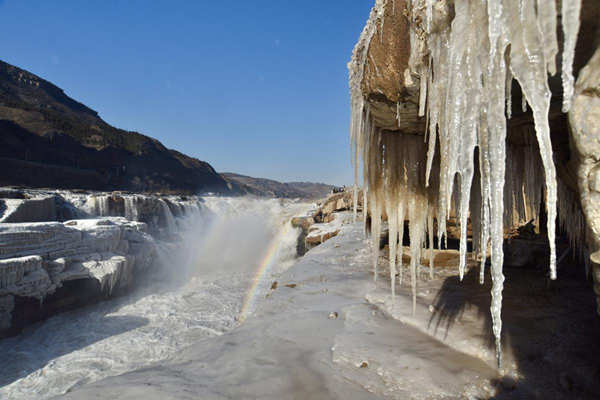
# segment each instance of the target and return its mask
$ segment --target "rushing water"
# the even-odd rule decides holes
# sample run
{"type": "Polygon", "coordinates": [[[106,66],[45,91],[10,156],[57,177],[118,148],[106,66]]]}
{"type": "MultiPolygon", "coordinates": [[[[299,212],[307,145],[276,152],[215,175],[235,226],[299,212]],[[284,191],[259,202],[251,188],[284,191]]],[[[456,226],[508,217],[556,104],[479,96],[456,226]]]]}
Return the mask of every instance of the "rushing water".
{"type": "Polygon", "coordinates": [[[294,263],[298,230],[285,228],[290,218],[305,211],[310,205],[293,201],[238,198],[209,198],[198,215],[192,215],[177,225],[185,227],[183,245],[174,252],[162,255],[165,263],[165,274],[169,279],[124,297],[59,315],[25,330],[20,336],[0,341],[0,353],[4,356],[0,360],[0,399],[47,399],[89,382],[130,371],[161,360],[195,342],[221,334],[238,326],[245,315],[239,316],[245,304],[253,305],[245,312],[251,313],[260,305],[260,301],[248,302],[250,287],[256,299],[264,298],[274,277],[294,263]],[[255,284],[257,272],[266,262],[273,265],[259,284],[255,284]],[[267,251],[272,257],[265,257],[267,251]]]}

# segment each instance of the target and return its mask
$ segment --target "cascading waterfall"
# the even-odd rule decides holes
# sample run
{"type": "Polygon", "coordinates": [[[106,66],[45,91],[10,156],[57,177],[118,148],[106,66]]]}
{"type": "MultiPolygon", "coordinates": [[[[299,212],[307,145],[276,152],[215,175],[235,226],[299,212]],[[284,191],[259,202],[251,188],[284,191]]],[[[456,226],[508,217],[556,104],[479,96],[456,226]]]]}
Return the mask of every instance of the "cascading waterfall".
{"type": "Polygon", "coordinates": [[[125,210],[125,218],[131,221],[139,221],[138,202],[138,196],[134,195],[130,196],[124,196],[125,210]]]}
{"type": "MultiPolygon", "coordinates": [[[[411,256],[411,283],[415,303],[421,253],[427,230],[431,243],[434,213],[438,223],[437,233],[440,244],[446,232],[446,222],[453,207],[460,226],[460,278],[465,274],[468,220],[473,226],[474,258],[481,258],[481,281],[490,241],[492,289],[491,311],[499,366],[502,356],[500,341],[502,325],[501,313],[504,276],[502,271],[504,232],[517,223],[538,218],[543,192],[548,215],[547,228],[550,250],[550,276],[556,279],[555,225],[559,203],[562,224],[576,248],[583,248],[582,220],[580,216],[568,223],[564,220],[579,210],[569,209],[565,191],[559,190],[553,161],[548,117],[551,97],[547,76],[556,72],[556,56],[558,52],[556,3],[552,0],[455,0],[453,14],[447,2],[424,0],[407,1],[407,16],[411,22],[410,34],[411,48],[409,68],[420,76],[419,116],[427,115],[426,141],[398,132],[380,131],[370,114],[370,100],[364,96],[361,89],[370,43],[383,19],[387,0],[377,0],[349,64],[351,97],[350,137],[354,170],[354,205],[356,210],[360,165],[363,169],[364,218],[370,210],[375,282],[377,278],[378,241],[383,203],[385,198],[390,235],[390,263],[393,293],[395,266],[397,236],[401,235],[405,214],[409,221],[411,256]],[[511,116],[511,84],[515,78],[523,91],[523,107],[530,104],[536,128],[531,132],[527,126],[514,133],[536,137],[526,146],[517,149],[507,145],[507,117],[511,116]]],[[[568,110],[573,85],[572,64],[579,23],[581,0],[563,0],[562,18],[565,41],[563,53],[564,110],[568,110]]]]}
{"type": "Polygon", "coordinates": [[[91,195],[87,200],[87,212],[92,215],[101,216],[110,216],[110,208],[109,203],[111,195],[91,195]]]}
{"type": "Polygon", "coordinates": [[[165,221],[164,225],[166,226],[166,231],[168,232],[172,231],[175,227],[175,220],[173,214],[170,209],[169,206],[166,201],[162,199],[158,199],[158,201],[160,205],[160,210],[163,217],[165,221]]]}

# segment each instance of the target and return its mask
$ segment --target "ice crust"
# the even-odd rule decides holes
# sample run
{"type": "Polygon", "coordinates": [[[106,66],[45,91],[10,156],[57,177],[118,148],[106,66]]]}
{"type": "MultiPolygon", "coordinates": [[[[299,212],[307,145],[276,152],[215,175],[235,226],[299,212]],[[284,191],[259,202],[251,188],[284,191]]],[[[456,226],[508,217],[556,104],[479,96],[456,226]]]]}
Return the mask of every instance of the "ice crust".
{"type": "MultiPolygon", "coordinates": [[[[438,224],[437,234],[440,245],[446,233],[446,221],[451,215],[458,219],[461,233],[459,269],[461,280],[465,272],[468,221],[473,225],[474,257],[481,259],[481,278],[483,282],[488,245],[491,256],[492,301],[491,310],[499,366],[502,358],[500,342],[502,326],[503,244],[505,230],[528,219],[538,220],[541,195],[543,190],[548,215],[547,228],[550,250],[550,277],[556,280],[555,226],[558,206],[567,213],[561,216],[561,222],[578,249],[584,247],[581,216],[567,222],[563,220],[578,210],[568,210],[568,198],[560,199],[553,159],[548,118],[551,94],[547,75],[556,73],[557,35],[557,14],[553,0],[455,0],[453,13],[446,1],[415,0],[407,2],[407,15],[411,23],[411,53],[409,64],[412,73],[420,76],[419,116],[427,115],[428,125],[425,140],[397,132],[383,131],[375,125],[370,115],[370,100],[363,95],[361,87],[369,45],[376,27],[375,21],[383,17],[386,1],[378,0],[349,62],[351,98],[350,138],[354,168],[355,202],[359,184],[359,171],[362,164],[365,222],[368,208],[371,215],[370,231],[373,238],[379,238],[383,199],[385,199],[390,235],[390,265],[393,294],[395,282],[396,237],[403,228],[405,218],[409,220],[411,252],[411,281],[416,294],[421,253],[428,230],[431,244],[434,214],[438,224]],[[507,127],[506,119],[511,117],[510,86],[513,79],[517,79],[523,93],[523,107],[529,104],[533,112],[535,129],[521,128],[523,136],[536,138],[520,149],[506,145],[507,127]],[[423,37],[427,45],[418,42],[423,37]]],[[[565,41],[563,52],[564,111],[568,110],[573,89],[572,64],[579,23],[581,0],[564,0],[562,4],[562,22],[565,41]]],[[[373,240],[373,267],[377,281],[378,240],[373,240]]]]}

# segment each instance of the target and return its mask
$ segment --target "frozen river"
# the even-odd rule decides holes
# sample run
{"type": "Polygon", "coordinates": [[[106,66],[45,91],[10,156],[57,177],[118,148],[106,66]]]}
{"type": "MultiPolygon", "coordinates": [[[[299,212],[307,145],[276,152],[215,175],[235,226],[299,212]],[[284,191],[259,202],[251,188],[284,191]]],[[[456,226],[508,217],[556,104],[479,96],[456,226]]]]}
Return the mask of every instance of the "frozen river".
{"type": "Polygon", "coordinates": [[[4,355],[0,361],[0,399],[47,399],[87,383],[131,371],[161,360],[195,342],[222,334],[236,327],[260,305],[276,276],[293,264],[296,257],[296,242],[299,231],[290,227],[290,218],[306,211],[310,205],[293,201],[234,198],[207,198],[203,214],[182,223],[186,228],[184,244],[173,254],[163,254],[166,266],[163,281],[124,297],[59,315],[27,329],[20,336],[0,341],[0,352],[4,355]]]}

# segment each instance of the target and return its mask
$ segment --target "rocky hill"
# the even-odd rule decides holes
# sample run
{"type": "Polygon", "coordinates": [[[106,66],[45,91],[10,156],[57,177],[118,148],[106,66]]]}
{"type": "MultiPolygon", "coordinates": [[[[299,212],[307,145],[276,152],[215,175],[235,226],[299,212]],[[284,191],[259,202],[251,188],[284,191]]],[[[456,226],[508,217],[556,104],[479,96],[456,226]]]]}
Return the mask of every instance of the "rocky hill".
{"type": "Polygon", "coordinates": [[[340,189],[339,187],[323,183],[303,182],[289,182],[286,184],[306,194],[308,198],[320,199],[326,197],[330,193],[332,188],[340,189]]]}
{"type": "Polygon", "coordinates": [[[301,198],[310,197],[303,192],[287,184],[264,178],[256,178],[233,173],[221,173],[228,181],[240,185],[247,194],[271,197],[294,198],[301,198]]]}
{"type": "Polygon", "coordinates": [[[67,96],[62,89],[33,74],[4,62],[0,61],[0,185],[13,185],[33,187],[49,187],[71,189],[112,190],[194,194],[212,192],[228,195],[243,194],[242,190],[233,182],[228,182],[207,163],[166,148],[157,140],[138,133],[115,128],[101,119],[97,112],[67,96]]]}
{"type": "Polygon", "coordinates": [[[237,184],[245,194],[269,197],[290,198],[296,198],[319,199],[326,196],[334,186],[321,183],[299,182],[284,183],[264,178],[258,178],[232,173],[222,173],[221,175],[229,182],[233,184],[237,184]]]}

